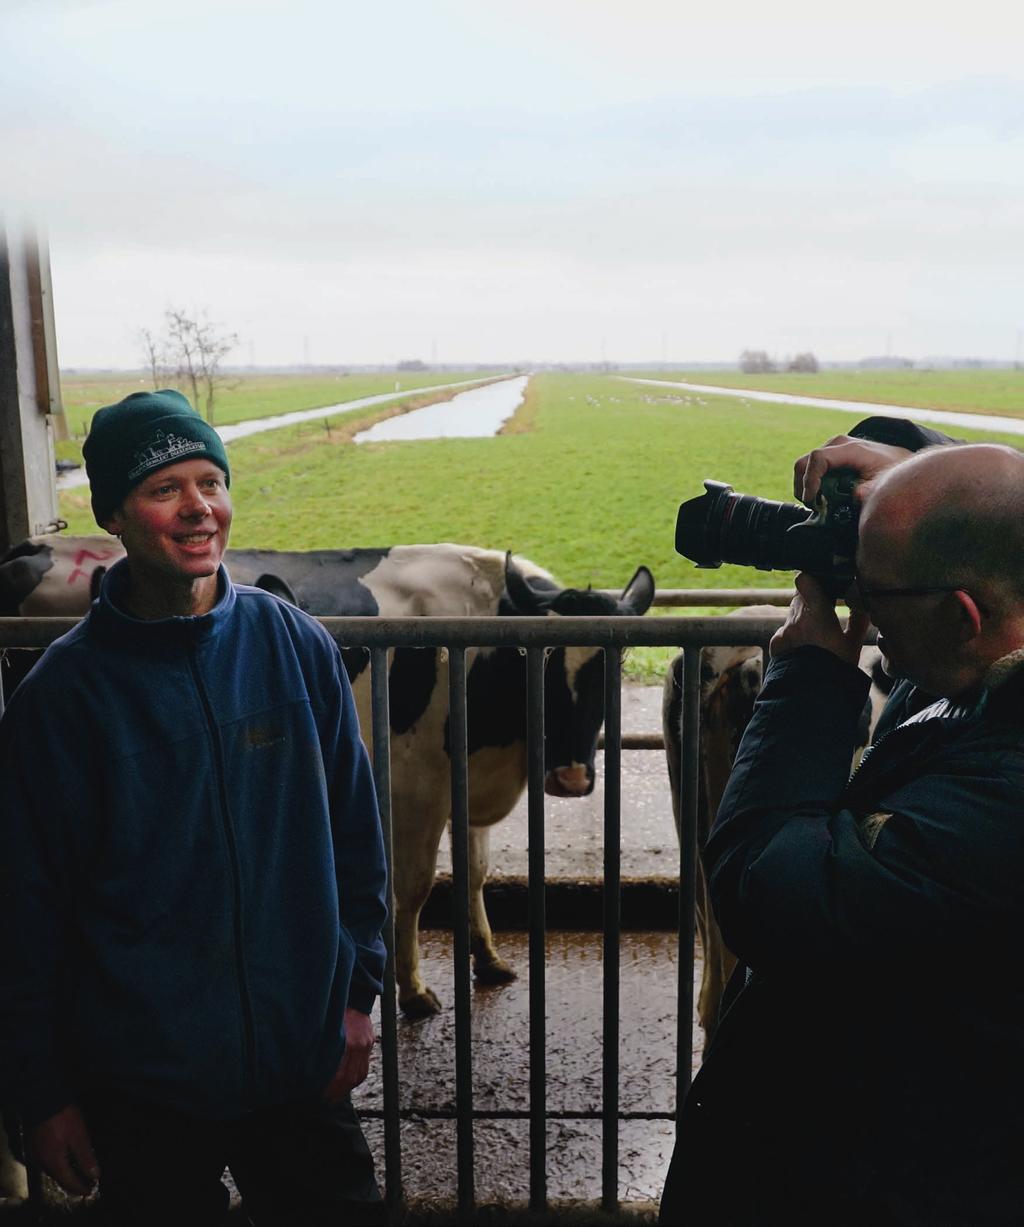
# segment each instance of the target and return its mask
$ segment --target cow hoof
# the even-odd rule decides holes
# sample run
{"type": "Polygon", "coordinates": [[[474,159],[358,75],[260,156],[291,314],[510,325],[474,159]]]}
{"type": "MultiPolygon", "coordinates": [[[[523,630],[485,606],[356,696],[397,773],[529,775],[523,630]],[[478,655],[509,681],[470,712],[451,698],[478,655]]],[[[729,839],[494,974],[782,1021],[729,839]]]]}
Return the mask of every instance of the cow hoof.
{"type": "Polygon", "coordinates": [[[415,994],[408,998],[400,1000],[400,1008],[405,1017],[412,1020],[428,1018],[439,1013],[441,1009],[441,1004],[435,993],[426,987],[422,992],[415,994]]]}
{"type": "Polygon", "coordinates": [[[485,985],[496,985],[510,983],[518,978],[515,970],[503,960],[499,959],[491,962],[474,965],[474,976],[478,984],[485,985]]]}

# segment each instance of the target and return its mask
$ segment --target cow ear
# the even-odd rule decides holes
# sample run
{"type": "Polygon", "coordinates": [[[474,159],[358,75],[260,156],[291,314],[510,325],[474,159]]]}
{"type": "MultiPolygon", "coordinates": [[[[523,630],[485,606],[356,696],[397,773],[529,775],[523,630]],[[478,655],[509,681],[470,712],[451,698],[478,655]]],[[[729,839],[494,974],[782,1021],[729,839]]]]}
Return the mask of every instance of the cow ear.
{"type": "Polygon", "coordinates": [[[284,580],[274,574],[262,574],[255,582],[254,586],[270,593],[297,607],[298,603],[293,592],[284,580]]]}
{"type": "Polygon", "coordinates": [[[655,592],[655,582],[652,574],[646,566],[640,566],[623,591],[619,600],[625,605],[636,615],[643,615],[651,605],[655,592]]]}
{"type": "Polygon", "coordinates": [[[531,587],[527,579],[514,563],[511,551],[507,551],[505,562],[505,585],[510,599],[518,611],[525,615],[546,615],[549,611],[553,594],[541,593],[531,587]]]}

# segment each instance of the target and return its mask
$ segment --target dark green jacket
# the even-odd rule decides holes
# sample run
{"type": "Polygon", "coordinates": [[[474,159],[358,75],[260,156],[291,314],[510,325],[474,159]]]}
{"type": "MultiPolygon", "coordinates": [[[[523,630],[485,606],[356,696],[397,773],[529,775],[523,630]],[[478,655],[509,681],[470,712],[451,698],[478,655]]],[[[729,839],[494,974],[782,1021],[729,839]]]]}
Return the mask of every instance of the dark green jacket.
{"type": "Polygon", "coordinates": [[[705,854],[713,903],[727,943],[753,972],[727,1009],[685,1107],[680,1161],[727,1202],[696,1222],[968,1224],[1020,1224],[1024,1219],[1024,970],[1018,951],[1024,917],[1024,678],[1020,673],[968,710],[942,703],[927,707],[878,741],[851,782],[843,786],[867,679],[822,649],[806,648],[772,662],[705,854]]]}

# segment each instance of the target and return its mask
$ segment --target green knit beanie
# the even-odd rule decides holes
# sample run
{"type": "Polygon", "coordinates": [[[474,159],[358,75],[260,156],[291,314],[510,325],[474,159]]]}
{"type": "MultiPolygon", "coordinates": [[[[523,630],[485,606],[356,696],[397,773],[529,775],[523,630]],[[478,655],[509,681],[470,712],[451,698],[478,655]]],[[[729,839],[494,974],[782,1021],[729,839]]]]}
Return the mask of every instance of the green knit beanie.
{"type": "Polygon", "coordinates": [[[225,447],[219,435],[191,406],[186,398],[176,390],[137,392],[114,404],[99,409],[94,416],[82,450],[91,489],[93,515],[101,526],[120,505],[127,494],[142,480],[158,469],[186,460],[206,458],[218,465],[225,473],[226,484],[230,486],[230,473],[225,447]]]}

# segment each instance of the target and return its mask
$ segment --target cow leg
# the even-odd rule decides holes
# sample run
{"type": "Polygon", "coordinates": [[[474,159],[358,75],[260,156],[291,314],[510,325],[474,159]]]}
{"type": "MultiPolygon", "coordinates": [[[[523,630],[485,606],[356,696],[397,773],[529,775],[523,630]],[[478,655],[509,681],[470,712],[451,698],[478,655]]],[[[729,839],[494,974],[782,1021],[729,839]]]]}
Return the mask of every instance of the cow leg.
{"type": "Polygon", "coordinates": [[[26,1169],[13,1155],[8,1139],[3,1118],[0,1115],[0,1204],[8,1200],[12,1202],[25,1200],[28,1196],[28,1190],[26,1169]]]}
{"type": "MultiPolygon", "coordinates": [[[[760,681],[760,663],[751,648],[721,649],[705,650],[701,666],[700,765],[696,835],[698,849],[703,848],[715,818],[742,731],[749,720],[760,681]]],[[[702,865],[698,860],[696,890],[696,925],[703,955],[703,967],[698,998],[698,1015],[705,1034],[705,1047],[715,1033],[723,991],[736,964],[735,956],[728,950],[712,914],[702,865]]],[[[677,833],[680,829],[682,668],[684,659],[680,656],[674,660],[665,680],[663,699],[663,725],[673,809],[677,833]]],[[[765,612],[764,607],[750,607],[751,614],[765,612]]]]}
{"type": "Polygon", "coordinates": [[[420,913],[429,896],[435,878],[437,851],[444,820],[442,814],[439,825],[421,810],[417,816],[419,821],[411,824],[400,821],[397,809],[394,814],[395,831],[394,884],[396,971],[400,1009],[409,1018],[424,1018],[438,1013],[442,1007],[438,997],[425,983],[420,972],[418,929],[420,913]]]}
{"type": "Polygon", "coordinates": [[[516,979],[518,974],[497,952],[484,905],[483,890],[489,867],[489,826],[469,826],[469,874],[471,947],[474,977],[480,984],[504,984],[516,979]]]}
{"type": "Polygon", "coordinates": [[[706,883],[702,872],[699,876],[696,914],[697,928],[703,954],[703,969],[697,1003],[697,1012],[705,1037],[704,1046],[705,1050],[713,1037],[718,1024],[720,1004],[727,984],[736,965],[737,959],[726,946],[710,908],[706,883]]]}

